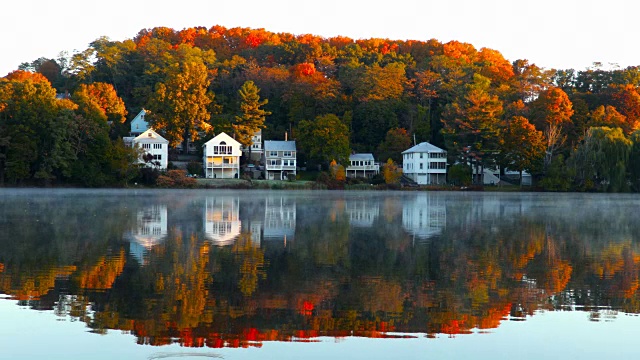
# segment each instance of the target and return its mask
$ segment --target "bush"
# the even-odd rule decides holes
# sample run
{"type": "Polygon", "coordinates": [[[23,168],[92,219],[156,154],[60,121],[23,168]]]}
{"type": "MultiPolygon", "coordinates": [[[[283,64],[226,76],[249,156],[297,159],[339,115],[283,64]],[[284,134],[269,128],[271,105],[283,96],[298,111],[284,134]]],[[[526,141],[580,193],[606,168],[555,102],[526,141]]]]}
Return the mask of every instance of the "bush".
{"type": "Polygon", "coordinates": [[[455,185],[460,186],[469,186],[472,181],[472,170],[470,166],[463,164],[454,164],[449,169],[449,182],[455,185]]]}
{"type": "Polygon", "coordinates": [[[158,187],[171,188],[192,188],[196,186],[196,180],[192,178],[188,177],[185,170],[169,170],[165,175],[161,175],[157,177],[156,184],[158,187]]]}

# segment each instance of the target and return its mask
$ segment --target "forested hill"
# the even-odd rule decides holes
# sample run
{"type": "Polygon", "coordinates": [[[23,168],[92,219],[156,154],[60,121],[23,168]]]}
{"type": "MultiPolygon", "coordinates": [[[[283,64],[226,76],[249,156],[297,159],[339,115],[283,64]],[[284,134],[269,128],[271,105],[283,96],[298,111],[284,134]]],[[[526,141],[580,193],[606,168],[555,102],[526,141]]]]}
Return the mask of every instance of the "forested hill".
{"type": "MultiPolygon", "coordinates": [[[[71,103],[64,110],[73,112],[70,122],[79,117],[105,122],[112,119],[111,140],[126,133],[128,122],[143,108],[150,111],[149,120],[175,145],[189,137],[201,142],[203,133],[238,132],[242,100],[237,91],[250,80],[256,85],[265,116],[264,139],[284,139],[285,133],[297,141],[303,162],[326,163],[335,158],[344,163],[350,152],[373,152],[377,159],[401,161],[400,153],[415,141],[428,141],[449,151],[450,165],[460,162],[486,166],[497,162],[512,169],[529,171],[548,181],[545,186],[551,189],[623,190],[639,178],[627,164],[635,154],[631,134],[637,129],[640,115],[640,70],[636,67],[608,71],[596,66],[582,71],[542,69],[524,59],[509,61],[498,51],[455,41],[448,42],[377,39],[356,40],[344,37],[325,38],[312,35],[295,35],[258,29],[213,27],[176,30],[162,27],[142,30],[132,40],[114,41],[100,37],[84,51],[54,59],[42,58],[20,66],[20,70],[43,74],[57,92],[71,94],[71,103]],[[593,149],[599,149],[596,164],[591,160],[593,149]]],[[[20,111],[0,104],[4,135],[17,131],[15,136],[5,136],[0,146],[0,178],[14,181],[39,175],[59,179],[71,176],[67,165],[42,165],[45,154],[38,144],[24,160],[29,164],[18,169],[7,159],[18,151],[12,141],[22,132],[10,129],[20,111]]],[[[16,82],[34,81],[23,73],[12,73],[0,83],[0,102],[17,95],[16,82]]],[[[84,149],[76,150],[69,163],[77,162],[84,149]]]]}

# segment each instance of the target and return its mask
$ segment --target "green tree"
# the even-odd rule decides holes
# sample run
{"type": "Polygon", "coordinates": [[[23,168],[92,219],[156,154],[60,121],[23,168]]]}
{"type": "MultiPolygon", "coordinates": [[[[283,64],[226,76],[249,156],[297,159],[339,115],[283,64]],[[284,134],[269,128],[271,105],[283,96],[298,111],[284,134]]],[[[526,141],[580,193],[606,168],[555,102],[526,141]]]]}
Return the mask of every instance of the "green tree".
{"type": "Polygon", "coordinates": [[[297,138],[301,147],[306,153],[309,159],[314,162],[328,164],[331,160],[335,159],[338,163],[343,164],[347,162],[350,153],[349,140],[349,131],[346,125],[334,114],[328,114],[316,117],[314,121],[304,120],[300,122],[297,131],[297,138]]]}
{"type": "Polygon", "coordinates": [[[387,159],[391,158],[395,163],[402,163],[402,152],[411,146],[411,139],[405,128],[395,128],[389,130],[384,141],[378,146],[378,159],[387,159]]]}
{"type": "Polygon", "coordinates": [[[260,100],[259,91],[260,91],[253,81],[246,81],[238,91],[239,96],[241,101],[240,106],[241,116],[236,116],[233,128],[236,140],[242,144],[245,148],[249,148],[249,158],[251,155],[252,141],[253,135],[260,130],[265,128],[265,118],[272,113],[261,108],[268,103],[268,99],[260,100]]]}
{"type": "Polygon", "coordinates": [[[197,62],[185,62],[176,64],[169,68],[166,80],[156,85],[156,90],[147,106],[149,113],[148,118],[152,127],[165,135],[171,147],[183,142],[183,149],[188,149],[188,143],[198,138],[199,132],[207,130],[210,126],[207,122],[210,118],[209,107],[213,100],[213,94],[208,91],[210,82],[206,66],[197,62]]]}
{"type": "Polygon", "coordinates": [[[612,192],[623,191],[627,189],[627,166],[633,145],[632,141],[626,138],[621,128],[594,127],[589,129],[583,143],[575,150],[570,159],[570,164],[576,171],[576,180],[580,188],[587,190],[593,189],[612,192]]]}

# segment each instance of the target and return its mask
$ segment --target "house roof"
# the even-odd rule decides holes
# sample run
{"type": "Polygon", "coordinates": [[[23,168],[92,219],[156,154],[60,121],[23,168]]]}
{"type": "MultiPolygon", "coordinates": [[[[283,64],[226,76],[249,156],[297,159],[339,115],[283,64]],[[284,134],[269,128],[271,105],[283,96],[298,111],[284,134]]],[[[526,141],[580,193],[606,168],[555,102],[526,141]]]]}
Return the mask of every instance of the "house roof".
{"type": "Polygon", "coordinates": [[[135,143],[159,143],[168,144],[168,140],[165,139],[152,129],[149,129],[133,139],[134,144],[135,143]]]}
{"type": "Polygon", "coordinates": [[[219,143],[223,141],[228,145],[235,145],[240,146],[240,143],[227,134],[223,132],[222,132],[217,135],[203,144],[203,147],[206,147],[208,144],[219,143]],[[228,142],[233,142],[231,143],[228,142]]]}
{"type": "Polygon", "coordinates": [[[416,145],[402,152],[402,154],[409,153],[425,153],[430,152],[428,153],[439,152],[446,152],[446,151],[431,144],[427,142],[423,142],[421,143],[416,145]]]}
{"type": "Polygon", "coordinates": [[[264,147],[265,151],[296,151],[296,146],[295,141],[283,141],[265,140],[264,143],[264,147]]]}
{"type": "Polygon", "coordinates": [[[351,154],[349,158],[350,161],[359,161],[374,160],[374,158],[373,154],[369,153],[357,153],[355,154],[351,154]]]}

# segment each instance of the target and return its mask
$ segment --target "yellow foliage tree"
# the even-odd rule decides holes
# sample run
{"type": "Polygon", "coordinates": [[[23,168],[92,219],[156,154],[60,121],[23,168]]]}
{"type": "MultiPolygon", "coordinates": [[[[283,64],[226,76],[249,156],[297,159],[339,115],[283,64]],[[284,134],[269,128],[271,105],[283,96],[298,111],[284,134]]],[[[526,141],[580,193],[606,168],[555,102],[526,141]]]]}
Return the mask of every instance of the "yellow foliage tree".
{"type": "Polygon", "coordinates": [[[330,171],[333,178],[338,181],[345,181],[346,179],[346,172],[344,166],[337,164],[336,160],[334,158],[330,164],[330,171]]]}
{"type": "Polygon", "coordinates": [[[382,173],[386,184],[398,184],[402,175],[402,171],[390,157],[382,167],[382,173]]]}

